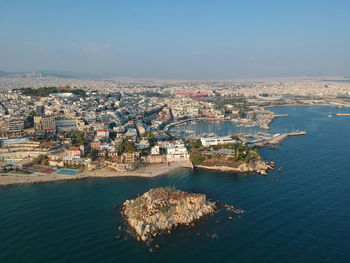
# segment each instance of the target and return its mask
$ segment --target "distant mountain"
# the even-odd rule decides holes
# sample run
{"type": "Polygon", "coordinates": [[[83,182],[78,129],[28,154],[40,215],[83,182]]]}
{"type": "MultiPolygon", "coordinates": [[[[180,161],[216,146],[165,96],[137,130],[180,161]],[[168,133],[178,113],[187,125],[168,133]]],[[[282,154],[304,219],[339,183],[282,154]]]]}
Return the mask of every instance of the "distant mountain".
{"type": "Polygon", "coordinates": [[[87,79],[101,79],[106,78],[127,77],[131,77],[129,76],[112,73],[82,73],[63,71],[48,71],[26,72],[12,72],[0,71],[0,77],[47,77],[66,78],[87,79]]]}
{"type": "Polygon", "coordinates": [[[13,75],[14,75],[16,74],[8,72],[2,71],[0,71],[0,77],[9,77],[13,75]]]}
{"type": "Polygon", "coordinates": [[[129,77],[129,76],[113,73],[81,73],[77,72],[57,71],[40,71],[40,73],[44,76],[49,76],[61,78],[68,78],[87,79],[99,79],[106,78],[125,77],[129,77]]]}
{"type": "Polygon", "coordinates": [[[10,72],[0,71],[0,77],[39,77],[43,75],[39,72],[10,72]]]}

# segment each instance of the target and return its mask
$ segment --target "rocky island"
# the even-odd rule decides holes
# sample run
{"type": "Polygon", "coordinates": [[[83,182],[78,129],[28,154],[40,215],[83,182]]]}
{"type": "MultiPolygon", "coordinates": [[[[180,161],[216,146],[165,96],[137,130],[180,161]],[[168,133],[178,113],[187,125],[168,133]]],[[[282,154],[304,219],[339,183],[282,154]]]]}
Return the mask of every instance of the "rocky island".
{"type": "Polygon", "coordinates": [[[140,196],[134,199],[125,201],[122,208],[122,214],[125,218],[129,226],[133,229],[138,241],[146,241],[151,238],[164,231],[170,231],[180,225],[191,225],[197,220],[207,215],[213,214],[216,210],[216,206],[215,202],[207,200],[206,195],[197,193],[188,193],[169,187],[164,188],[158,188],[152,189],[140,196]]]}

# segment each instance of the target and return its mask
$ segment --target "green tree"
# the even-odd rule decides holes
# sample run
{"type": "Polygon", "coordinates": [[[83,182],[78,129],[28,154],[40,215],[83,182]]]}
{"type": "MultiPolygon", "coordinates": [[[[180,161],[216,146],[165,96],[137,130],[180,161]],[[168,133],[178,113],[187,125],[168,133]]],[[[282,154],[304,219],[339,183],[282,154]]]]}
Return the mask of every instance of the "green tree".
{"type": "Polygon", "coordinates": [[[117,126],[115,122],[113,122],[109,123],[110,130],[111,129],[112,129],[117,126]]]}
{"type": "Polygon", "coordinates": [[[206,160],[206,157],[198,152],[199,151],[193,151],[191,155],[191,158],[194,165],[199,165],[206,160]]]}
{"type": "Polygon", "coordinates": [[[117,133],[113,131],[112,130],[109,134],[110,139],[114,140],[116,137],[117,133]]]}
{"type": "Polygon", "coordinates": [[[96,160],[98,156],[98,150],[94,149],[92,149],[87,155],[88,158],[91,158],[91,160],[96,160]]]}
{"type": "Polygon", "coordinates": [[[63,88],[53,87],[41,87],[36,89],[28,88],[21,88],[20,90],[23,95],[30,96],[35,96],[44,97],[49,95],[52,93],[62,93],[69,92],[74,94],[78,96],[82,96],[82,97],[86,96],[86,92],[84,90],[80,89],[72,89],[68,86],[67,86],[63,88]]]}
{"type": "Polygon", "coordinates": [[[84,139],[84,135],[83,132],[79,131],[75,131],[74,133],[73,131],[72,138],[72,144],[75,146],[79,146],[85,143],[84,139]]]}
{"type": "Polygon", "coordinates": [[[237,136],[231,136],[231,139],[234,140],[241,141],[241,139],[237,136]]]}
{"type": "Polygon", "coordinates": [[[124,149],[123,147],[123,143],[118,143],[120,144],[115,145],[115,152],[117,152],[119,154],[123,153],[124,149]]]}
{"type": "Polygon", "coordinates": [[[200,139],[195,140],[197,141],[191,141],[190,144],[190,149],[195,149],[193,148],[198,149],[202,146],[202,143],[200,139]]]}
{"type": "Polygon", "coordinates": [[[128,152],[130,153],[134,152],[136,148],[135,147],[134,143],[133,143],[126,139],[127,140],[123,140],[123,142],[115,146],[115,151],[119,153],[117,154],[120,154],[124,152],[128,152]]]}
{"type": "Polygon", "coordinates": [[[39,155],[39,156],[33,159],[33,164],[42,165],[48,165],[49,163],[49,159],[47,155],[39,155]]]}
{"type": "Polygon", "coordinates": [[[149,131],[145,133],[144,133],[142,137],[146,138],[148,141],[150,145],[150,147],[153,147],[155,143],[155,137],[153,133],[149,131]]]}
{"type": "Polygon", "coordinates": [[[125,150],[129,153],[131,153],[135,151],[135,148],[134,143],[130,142],[129,140],[125,140],[125,150]]]}

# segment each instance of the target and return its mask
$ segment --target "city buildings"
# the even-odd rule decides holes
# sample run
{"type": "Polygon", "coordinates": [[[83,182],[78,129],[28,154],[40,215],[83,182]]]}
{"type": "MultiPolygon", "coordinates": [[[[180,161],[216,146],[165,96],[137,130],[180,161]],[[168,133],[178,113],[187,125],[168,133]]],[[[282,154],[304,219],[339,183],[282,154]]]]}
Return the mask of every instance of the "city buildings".
{"type": "Polygon", "coordinates": [[[190,157],[188,152],[187,149],[184,144],[176,144],[169,146],[167,149],[167,161],[169,162],[188,161],[189,161],[189,157],[190,157]]]}
{"type": "MultiPolygon", "coordinates": [[[[334,78],[310,78],[267,80],[258,81],[253,80],[217,82],[183,81],[155,81],[145,82],[133,80],[124,82],[116,79],[107,81],[40,77],[35,74],[24,78],[0,78],[0,116],[0,135],[3,140],[0,148],[1,158],[24,159],[44,154],[57,161],[58,165],[83,165],[97,161],[108,161],[110,166],[120,169],[130,169],[141,163],[150,163],[188,161],[190,156],[186,147],[181,141],[175,141],[182,138],[176,130],[176,125],[197,120],[229,120],[244,125],[267,127],[273,116],[264,106],[297,103],[317,104],[326,103],[335,107],[348,107],[350,103],[339,98],[350,97],[350,83],[334,78]],[[59,87],[54,94],[45,93],[45,88],[41,89],[40,93],[36,93],[37,83],[41,86],[59,87]],[[32,87],[29,95],[22,89],[8,89],[9,87],[32,87]],[[11,139],[26,140],[9,146],[11,139]]],[[[200,140],[204,147],[223,144],[238,143],[234,138],[211,136],[191,133],[190,140],[200,140]]],[[[224,152],[232,156],[233,152],[224,152]]]]}

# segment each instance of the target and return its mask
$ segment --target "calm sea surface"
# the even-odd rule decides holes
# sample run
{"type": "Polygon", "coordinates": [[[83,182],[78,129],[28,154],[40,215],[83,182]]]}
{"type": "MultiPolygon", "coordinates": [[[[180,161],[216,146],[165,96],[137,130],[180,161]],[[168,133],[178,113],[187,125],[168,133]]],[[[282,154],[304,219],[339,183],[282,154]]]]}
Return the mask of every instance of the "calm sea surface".
{"type": "MultiPolygon", "coordinates": [[[[271,126],[271,132],[281,132],[295,128],[307,131],[307,136],[287,138],[280,146],[279,150],[262,149],[261,152],[265,159],[275,162],[277,167],[283,167],[281,172],[275,170],[266,177],[255,175],[242,176],[203,171],[179,170],[167,175],[149,179],[143,178],[89,179],[88,180],[4,187],[0,188],[0,262],[196,262],[350,262],[350,117],[327,117],[329,113],[350,112],[350,109],[336,109],[328,107],[278,107],[272,109],[277,113],[289,114],[290,117],[276,119],[271,126]],[[155,240],[161,248],[151,255],[146,245],[131,238],[127,240],[115,239],[118,234],[124,237],[125,233],[120,233],[116,227],[124,224],[118,209],[112,209],[115,204],[121,205],[125,199],[130,199],[151,188],[170,185],[186,191],[201,192],[212,198],[245,209],[245,213],[238,215],[234,214],[232,222],[226,218],[232,214],[222,210],[215,215],[199,222],[194,229],[179,228],[170,235],[162,235],[155,240]],[[207,234],[217,234],[217,239],[208,238],[207,234]],[[277,183],[271,180],[277,178],[277,183]]],[[[221,135],[231,134],[232,123],[223,123],[218,127],[221,135]]],[[[209,129],[214,124],[208,123],[209,129]]]]}

